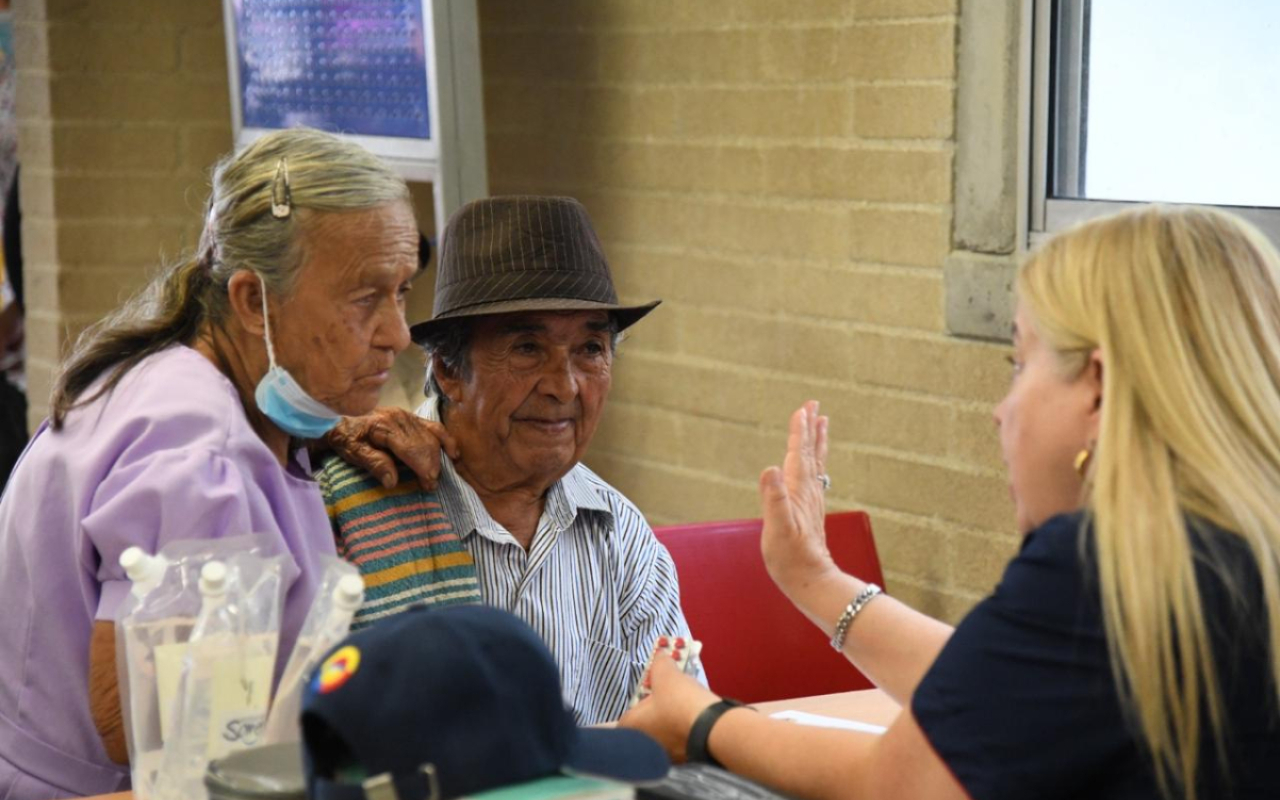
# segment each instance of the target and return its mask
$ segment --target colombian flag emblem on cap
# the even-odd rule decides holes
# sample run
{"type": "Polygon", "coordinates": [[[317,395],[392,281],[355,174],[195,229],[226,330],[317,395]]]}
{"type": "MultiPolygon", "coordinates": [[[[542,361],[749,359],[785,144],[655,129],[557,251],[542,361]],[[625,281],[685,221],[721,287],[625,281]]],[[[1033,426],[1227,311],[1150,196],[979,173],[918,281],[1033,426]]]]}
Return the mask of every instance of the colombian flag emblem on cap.
{"type": "Polygon", "coordinates": [[[356,646],[348,645],[334,652],[321,666],[314,679],[314,689],[321,694],[326,694],[342,686],[357,671],[360,661],[360,651],[356,646]]]}

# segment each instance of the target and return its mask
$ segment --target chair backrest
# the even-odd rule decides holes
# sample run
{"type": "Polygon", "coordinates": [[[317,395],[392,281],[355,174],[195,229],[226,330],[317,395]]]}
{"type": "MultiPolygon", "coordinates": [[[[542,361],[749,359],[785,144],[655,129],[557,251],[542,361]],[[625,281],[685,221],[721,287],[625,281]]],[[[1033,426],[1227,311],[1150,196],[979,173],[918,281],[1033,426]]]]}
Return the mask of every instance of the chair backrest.
{"type": "MultiPolygon", "coordinates": [[[[703,643],[702,659],[712,690],[749,703],[870,688],[872,684],[841,655],[832,650],[826,637],[779,591],[765,569],[759,546],[761,519],[689,524],[655,528],[656,536],[670,551],[679,575],[682,607],[694,636],[703,643]]],[[[867,514],[859,511],[827,515],[826,524],[828,546],[838,567],[863,579],[885,585],[867,514]]]]}

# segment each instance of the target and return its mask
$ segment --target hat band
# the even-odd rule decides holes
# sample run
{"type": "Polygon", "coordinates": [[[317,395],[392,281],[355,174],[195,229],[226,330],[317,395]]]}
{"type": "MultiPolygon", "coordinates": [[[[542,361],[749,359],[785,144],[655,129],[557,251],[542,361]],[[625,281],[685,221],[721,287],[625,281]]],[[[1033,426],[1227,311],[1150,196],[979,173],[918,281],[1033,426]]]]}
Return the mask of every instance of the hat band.
{"type": "Polygon", "coordinates": [[[531,301],[551,299],[587,301],[610,305],[618,305],[618,298],[611,281],[607,275],[585,275],[579,272],[568,272],[556,270],[542,270],[512,274],[477,277],[441,286],[437,290],[434,306],[434,317],[456,313],[473,306],[509,301],[531,301]]]}
{"type": "Polygon", "coordinates": [[[448,325],[451,321],[471,317],[511,313],[548,311],[557,312],[600,310],[607,311],[616,320],[619,331],[627,329],[657,306],[662,301],[651,301],[642,305],[634,306],[609,305],[591,301],[568,299],[545,298],[482,303],[452,310],[438,314],[430,319],[412,325],[410,329],[412,339],[422,345],[431,332],[448,325]]]}

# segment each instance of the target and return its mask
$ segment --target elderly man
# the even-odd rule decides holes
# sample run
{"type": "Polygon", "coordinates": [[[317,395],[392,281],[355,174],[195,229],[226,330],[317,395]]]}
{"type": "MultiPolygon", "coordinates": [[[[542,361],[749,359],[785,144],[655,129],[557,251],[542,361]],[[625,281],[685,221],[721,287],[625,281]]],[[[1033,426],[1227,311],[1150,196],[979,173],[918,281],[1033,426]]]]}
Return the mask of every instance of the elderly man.
{"type": "Polygon", "coordinates": [[[620,306],[606,261],[585,209],[572,198],[500,197],[472,202],[453,215],[443,236],[432,320],[413,326],[411,335],[429,354],[428,399],[418,414],[441,422],[461,453],[455,461],[443,455],[437,492],[447,517],[475,560],[483,601],[519,614],[545,639],[560,665],[565,695],[582,724],[614,720],[622,713],[659,634],[688,634],[672,560],[632,502],[581,463],[600,420],[610,388],[618,335],[658,305],[620,306]]]}

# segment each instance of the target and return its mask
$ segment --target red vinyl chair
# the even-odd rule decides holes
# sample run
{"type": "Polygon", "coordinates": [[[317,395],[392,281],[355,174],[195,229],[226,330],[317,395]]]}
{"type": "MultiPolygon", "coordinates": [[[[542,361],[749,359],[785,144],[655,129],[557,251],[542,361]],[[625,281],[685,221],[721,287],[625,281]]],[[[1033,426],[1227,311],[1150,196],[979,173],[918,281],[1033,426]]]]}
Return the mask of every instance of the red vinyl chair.
{"type": "MultiPolygon", "coordinates": [[[[841,655],[831,649],[828,639],[780,592],[766,572],[759,546],[761,519],[699,523],[655,528],[655,535],[669,549],[679,575],[682,607],[694,637],[704,643],[701,658],[713,691],[750,703],[871,688],[872,684],[841,655]]],[[[885,586],[867,513],[845,512],[826,516],[828,547],[840,568],[865,580],[885,586]]]]}

